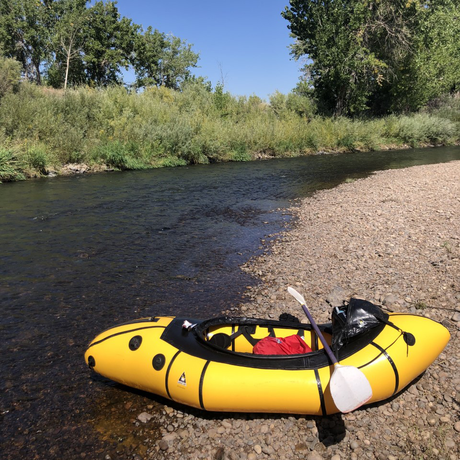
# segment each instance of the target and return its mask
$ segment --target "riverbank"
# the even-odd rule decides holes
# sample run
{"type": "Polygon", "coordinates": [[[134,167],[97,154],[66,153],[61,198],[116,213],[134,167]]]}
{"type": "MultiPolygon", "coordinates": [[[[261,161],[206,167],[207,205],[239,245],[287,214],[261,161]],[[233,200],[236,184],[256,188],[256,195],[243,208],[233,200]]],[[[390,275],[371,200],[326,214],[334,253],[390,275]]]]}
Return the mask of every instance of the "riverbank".
{"type": "Polygon", "coordinates": [[[182,92],[155,87],[140,93],[129,93],[121,87],[112,87],[101,90],[79,88],[66,91],[54,91],[28,84],[22,84],[19,91],[6,94],[0,102],[0,182],[23,180],[27,178],[109,170],[134,170],[235,161],[249,161],[264,158],[282,158],[328,152],[340,153],[357,151],[370,152],[381,150],[434,145],[456,145],[460,139],[460,126],[459,122],[460,98],[456,95],[446,97],[416,113],[408,115],[390,115],[380,118],[326,118],[317,115],[312,101],[306,96],[291,94],[287,96],[279,95],[267,103],[256,97],[239,98],[217,92],[209,92],[200,84],[191,84],[182,92]]]}
{"type": "Polygon", "coordinates": [[[170,404],[154,412],[149,406],[135,421],[136,430],[147,433],[155,426],[160,426],[161,439],[144,443],[144,458],[267,459],[359,459],[364,458],[384,460],[405,459],[458,459],[460,454],[459,391],[460,305],[460,161],[379,172],[370,177],[341,185],[331,190],[320,191],[292,211],[297,218],[295,227],[273,243],[266,253],[247,264],[243,269],[260,279],[260,285],[248,291],[248,301],[240,306],[244,315],[277,318],[280,313],[287,312],[302,317],[298,306],[285,290],[291,284],[304,294],[317,322],[329,321],[330,304],[337,305],[354,296],[377,302],[394,311],[410,311],[441,321],[449,328],[452,337],[444,352],[416,382],[389,401],[360,409],[352,413],[326,417],[266,415],[262,414],[208,414],[170,404]]]}

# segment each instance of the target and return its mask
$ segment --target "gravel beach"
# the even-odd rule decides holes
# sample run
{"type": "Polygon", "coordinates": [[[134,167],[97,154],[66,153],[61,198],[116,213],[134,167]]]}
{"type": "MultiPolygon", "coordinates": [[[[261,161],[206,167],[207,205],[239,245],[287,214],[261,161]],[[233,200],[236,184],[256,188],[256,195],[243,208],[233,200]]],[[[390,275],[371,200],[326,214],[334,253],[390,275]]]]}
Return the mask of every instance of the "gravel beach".
{"type": "Polygon", "coordinates": [[[422,376],[390,400],[359,409],[352,413],[323,417],[259,414],[210,414],[172,404],[149,406],[132,421],[136,429],[147,431],[159,426],[161,437],[146,442],[144,451],[132,458],[185,459],[306,459],[310,460],[371,459],[387,460],[404,459],[460,459],[460,453],[460,271],[460,161],[379,172],[367,178],[345,183],[333,189],[318,192],[291,210],[296,217],[293,228],[268,243],[265,252],[241,268],[261,280],[259,285],[248,289],[246,302],[230,313],[248,316],[277,318],[284,311],[304,320],[299,306],[286,290],[291,285],[304,294],[312,314],[319,323],[330,321],[331,306],[340,305],[352,296],[372,301],[391,311],[416,313],[442,322],[450,331],[452,338],[444,351],[422,376]]]}

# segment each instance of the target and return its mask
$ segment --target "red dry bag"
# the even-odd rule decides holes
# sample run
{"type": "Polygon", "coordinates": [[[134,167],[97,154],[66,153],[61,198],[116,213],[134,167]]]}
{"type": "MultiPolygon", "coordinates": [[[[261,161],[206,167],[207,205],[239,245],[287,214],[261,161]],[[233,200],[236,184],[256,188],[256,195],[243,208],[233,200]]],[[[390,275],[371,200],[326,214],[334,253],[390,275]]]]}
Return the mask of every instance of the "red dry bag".
{"type": "Polygon", "coordinates": [[[294,335],[283,338],[269,337],[261,339],[254,347],[253,351],[255,354],[270,355],[280,355],[303,354],[313,351],[311,349],[299,335],[294,335]]]}

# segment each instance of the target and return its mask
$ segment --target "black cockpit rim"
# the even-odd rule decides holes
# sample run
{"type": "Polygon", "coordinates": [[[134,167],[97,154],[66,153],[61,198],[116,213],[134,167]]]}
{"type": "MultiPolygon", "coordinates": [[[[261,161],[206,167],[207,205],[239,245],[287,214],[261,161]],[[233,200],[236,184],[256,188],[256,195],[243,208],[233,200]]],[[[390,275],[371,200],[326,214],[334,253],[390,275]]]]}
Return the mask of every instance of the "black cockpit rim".
{"type": "MultiPolygon", "coordinates": [[[[239,317],[231,317],[223,316],[202,321],[193,329],[193,331],[198,341],[206,346],[219,352],[249,358],[261,360],[278,360],[297,359],[307,354],[277,355],[265,355],[242,352],[237,352],[230,349],[221,347],[204,338],[205,331],[211,327],[225,325],[233,326],[236,332],[240,328],[244,327],[257,326],[288,329],[292,329],[293,334],[297,334],[300,330],[312,331],[312,325],[298,322],[288,322],[255,318],[239,317]]],[[[320,325],[321,332],[331,333],[331,324],[320,325]]],[[[325,355],[324,349],[309,352],[308,355],[325,355]]]]}

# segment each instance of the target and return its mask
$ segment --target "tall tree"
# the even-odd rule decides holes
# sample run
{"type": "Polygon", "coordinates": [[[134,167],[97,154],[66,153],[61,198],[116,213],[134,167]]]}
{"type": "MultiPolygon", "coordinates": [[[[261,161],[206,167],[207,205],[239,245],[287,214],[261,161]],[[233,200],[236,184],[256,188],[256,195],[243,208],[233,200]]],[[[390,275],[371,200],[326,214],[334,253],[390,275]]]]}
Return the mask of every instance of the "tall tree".
{"type": "Polygon", "coordinates": [[[290,5],[281,15],[290,22],[289,28],[297,40],[293,48],[293,53],[296,58],[305,56],[309,59],[305,69],[309,83],[314,87],[314,93],[323,112],[331,113],[337,116],[362,111],[365,107],[366,101],[371,89],[372,76],[376,78],[381,75],[385,67],[385,63],[379,60],[371,50],[367,48],[363,42],[363,26],[371,14],[363,1],[342,0],[325,0],[321,2],[310,0],[291,0],[290,5]]]}
{"type": "Polygon", "coordinates": [[[115,1],[102,2],[98,1],[90,8],[84,46],[84,57],[87,80],[96,85],[107,85],[113,83],[118,83],[122,81],[121,72],[122,68],[128,69],[134,48],[134,43],[139,27],[126,17],[120,17],[115,1]]]}
{"type": "Polygon", "coordinates": [[[52,13],[51,14],[53,0],[0,0],[0,46],[3,48],[4,56],[14,58],[22,64],[23,72],[25,78],[32,81],[41,82],[41,65],[48,55],[52,13]]]}
{"type": "Polygon", "coordinates": [[[178,89],[183,82],[191,77],[191,68],[196,66],[198,55],[192,51],[191,45],[176,37],[163,34],[149,27],[145,33],[128,18],[119,15],[116,1],[106,1],[100,0],[87,7],[88,0],[0,0],[0,46],[3,56],[13,58],[21,63],[23,75],[28,79],[41,83],[43,71],[47,78],[47,83],[55,87],[65,87],[69,84],[89,84],[95,86],[104,86],[122,82],[122,70],[132,65],[136,72],[138,86],[155,85],[178,89]]]}
{"type": "MultiPolygon", "coordinates": [[[[308,84],[312,86],[320,107],[323,111],[339,115],[359,113],[369,108],[378,111],[413,109],[425,100],[428,92],[421,98],[420,87],[414,88],[417,72],[422,74],[434,65],[433,55],[440,53],[437,47],[443,43],[452,44],[441,52],[443,58],[437,60],[437,73],[449,72],[445,62],[459,55],[454,46],[457,27],[453,25],[456,16],[451,13],[458,10],[455,0],[324,0],[320,2],[313,0],[291,0],[289,5],[281,15],[290,22],[289,28],[297,41],[293,48],[295,58],[308,57],[306,69],[308,84]],[[398,104],[395,98],[413,94],[413,98],[406,98],[406,104],[398,104]],[[430,19],[438,15],[443,21],[430,19]],[[416,88],[419,92],[415,98],[416,88]]],[[[442,89],[438,84],[436,93],[442,89]]]]}
{"type": "Polygon", "coordinates": [[[158,30],[148,27],[144,34],[139,34],[136,41],[135,52],[133,63],[136,74],[136,86],[140,87],[152,85],[159,86],[164,86],[175,89],[180,88],[182,82],[191,76],[190,68],[195,67],[200,56],[192,51],[192,46],[179,38],[159,32],[158,30]]]}
{"type": "Polygon", "coordinates": [[[153,30],[152,27],[148,27],[144,34],[139,33],[136,38],[133,65],[136,75],[136,87],[143,87],[155,85],[159,85],[160,79],[158,78],[159,72],[159,63],[161,59],[162,53],[166,45],[166,39],[165,34],[158,31],[157,29],[153,30]]]}
{"type": "Polygon", "coordinates": [[[79,84],[85,81],[83,61],[85,36],[88,25],[89,11],[86,7],[87,0],[61,0],[55,3],[55,23],[54,32],[52,38],[52,58],[48,65],[48,83],[55,87],[64,87],[65,90],[69,82],[79,84]]]}
{"type": "Polygon", "coordinates": [[[460,4],[456,1],[444,0],[430,1],[429,6],[421,8],[412,43],[412,51],[395,71],[394,77],[390,82],[390,97],[385,99],[391,102],[390,110],[399,111],[414,111],[424,106],[431,100],[444,94],[460,90],[460,4]]]}

